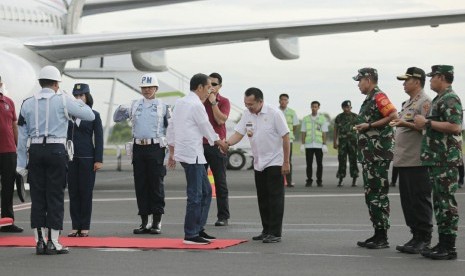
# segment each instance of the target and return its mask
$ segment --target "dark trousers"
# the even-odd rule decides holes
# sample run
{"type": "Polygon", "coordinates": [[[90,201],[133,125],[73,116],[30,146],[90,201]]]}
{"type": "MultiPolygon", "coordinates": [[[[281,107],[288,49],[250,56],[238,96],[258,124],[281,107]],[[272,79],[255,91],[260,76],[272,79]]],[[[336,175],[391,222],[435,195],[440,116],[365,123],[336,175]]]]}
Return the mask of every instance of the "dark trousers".
{"type": "Polygon", "coordinates": [[[30,185],[31,203],[31,228],[37,228],[44,227],[59,230],[63,230],[64,200],[64,193],[66,186],[66,178],[68,162],[68,158],[63,144],[32,144],[29,149],[28,180],[30,185]]]}
{"type": "Polygon", "coordinates": [[[93,190],[95,182],[94,159],[92,158],[77,158],[75,157],[72,162],[69,162],[68,167],[68,188],[70,203],[70,214],[72,221],[72,228],[76,230],[89,230],[90,226],[92,210],[92,206],[93,190]]]}
{"type": "Polygon", "coordinates": [[[287,184],[287,185],[291,185],[292,183],[292,167],[293,169],[292,161],[293,143],[290,143],[290,155],[289,159],[290,165],[290,170],[289,174],[286,174],[285,176],[287,184]]]}
{"type": "Polygon", "coordinates": [[[398,167],[393,166],[392,169],[391,179],[391,183],[395,184],[397,181],[399,173],[398,167]]]}
{"type": "Polygon", "coordinates": [[[165,156],[165,148],[161,148],[159,144],[145,145],[140,145],[134,144],[133,151],[133,161],[132,159],[135,187],[138,209],[138,215],[164,214],[165,201],[164,184],[164,177],[166,174],[166,168],[163,164],[165,156]]]}
{"type": "Polygon", "coordinates": [[[322,180],[323,168],[323,153],[321,148],[307,148],[305,149],[306,161],[306,168],[307,182],[312,182],[313,180],[312,175],[313,177],[313,156],[315,155],[316,158],[317,168],[316,174],[317,182],[321,182],[322,180]]]}
{"type": "Polygon", "coordinates": [[[269,234],[279,237],[282,235],[282,225],[284,210],[284,195],[283,176],[281,173],[281,166],[272,166],[266,168],[262,171],[255,171],[255,183],[257,192],[258,206],[263,228],[262,233],[269,234]]]}
{"type": "Polygon", "coordinates": [[[432,202],[431,197],[432,189],[432,185],[430,181],[427,167],[396,167],[399,174],[399,188],[401,204],[407,226],[409,226],[412,233],[430,234],[433,230],[432,217],[432,202]]]}
{"type": "Polygon", "coordinates": [[[13,202],[14,186],[16,167],[17,161],[17,157],[16,153],[12,152],[13,153],[0,153],[0,170],[1,192],[1,217],[9,217],[14,219],[13,206],[13,202]]]}
{"type": "Polygon", "coordinates": [[[213,174],[216,193],[217,211],[218,209],[217,218],[220,219],[230,219],[229,207],[228,190],[226,179],[227,155],[222,153],[217,146],[211,146],[208,144],[204,144],[204,155],[208,163],[204,165],[207,170],[209,166],[213,174]]]}

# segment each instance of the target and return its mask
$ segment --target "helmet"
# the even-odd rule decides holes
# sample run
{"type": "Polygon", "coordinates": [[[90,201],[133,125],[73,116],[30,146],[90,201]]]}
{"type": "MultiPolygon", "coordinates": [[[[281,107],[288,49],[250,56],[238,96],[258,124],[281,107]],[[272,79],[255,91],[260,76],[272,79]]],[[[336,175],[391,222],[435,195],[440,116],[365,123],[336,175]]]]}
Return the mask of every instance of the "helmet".
{"type": "Polygon", "coordinates": [[[47,79],[61,82],[61,74],[59,70],[56,67],[52,66],[45,66],[40,70],[38,79],[47,79]]]}
{"type": "Polygon", "coordinates": [[[149,74],[144,74],[141,78],[140,85],[138,86],[143,87],[150,87],[154,86],[158,87],[159,85],[156,75],[153,73],[147,73],[149,74]]]}

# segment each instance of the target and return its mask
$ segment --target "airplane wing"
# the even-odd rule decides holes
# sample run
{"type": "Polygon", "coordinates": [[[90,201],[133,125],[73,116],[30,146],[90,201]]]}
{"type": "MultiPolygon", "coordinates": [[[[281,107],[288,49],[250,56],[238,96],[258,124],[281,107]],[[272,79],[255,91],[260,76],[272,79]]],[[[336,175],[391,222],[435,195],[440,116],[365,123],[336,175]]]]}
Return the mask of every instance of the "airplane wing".
{"type": "Polygon", "coordinates": [[[178,3],[196,1],[200,0],[87,0],[84,5],[83,10],[82,16],[85,16],[110,12],[120,11],[139,8],[158,6],[165,5],[169,5],[178,3]]]}
{"type": "Polygon", "coordinates": [[[94,56],[101,56],[138,51],[152,51],[181,48],[204,45],[222,44],[264,40],[270,39],[270,48],[275,57],[282,59],[293,59],[298,57],[297,37],[304,36],[312,36],[341,33],[411,27],[427,25],[435,27],[441,24],[445,24],[465,22],[465,10],[404,14],[388,16],[354,17],[355,18],[272,23],[215,27],[207,27],[191,29],[176,29],[152,31],[116,33],[90,34],[80,34],[53,36],[27,39],[23,41],[24,45],[40,55],[53,62],[57,62],[94,56]]]}

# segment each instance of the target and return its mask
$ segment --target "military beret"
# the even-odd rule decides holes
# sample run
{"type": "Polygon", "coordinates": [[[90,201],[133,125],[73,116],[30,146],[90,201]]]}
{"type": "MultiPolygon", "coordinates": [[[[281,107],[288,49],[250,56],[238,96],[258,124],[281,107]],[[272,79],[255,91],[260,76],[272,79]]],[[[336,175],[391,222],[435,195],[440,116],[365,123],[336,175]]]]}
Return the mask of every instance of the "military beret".
{"type": "Polygon", "coordinates": [[[425,80],[425,72],[420,68],[414,67],[409,67],[404,75],[397,76],[397,79],[400,80],[406,80],[411,77],[423,80],[425,80]]]}
{"type": "Polygon", "coordinates": [[[452,75],[454,74],[454,67],[450,65],[433,65],[431,68],[431,72],[426,75],[429,77],[431,77],[437,74],[443,74],[448,73],[452,75]]]}
{"type": "Polygon", "coordinates": [[[365,78],[371,76],[375,79],[377,80],[378,76],[377,70],[373,68],[367,67],[366,67],[358,70],[358,74],[352,78],[356,81],[359,81],[360,79],[365,78]]]}
{"type": "Polygon", "coordinates": [[[89,85],[84,83],[77,83],[76,85],[75,83],[72,93],[74,95],[79,95],[87,93],[90,93],[89,85]]]}
{"type": "Polygon", "coordinates": [[[351,105],[351,101],[347,100],[346,100],[342,102],[341,107],[350,107],[351,105]]]}

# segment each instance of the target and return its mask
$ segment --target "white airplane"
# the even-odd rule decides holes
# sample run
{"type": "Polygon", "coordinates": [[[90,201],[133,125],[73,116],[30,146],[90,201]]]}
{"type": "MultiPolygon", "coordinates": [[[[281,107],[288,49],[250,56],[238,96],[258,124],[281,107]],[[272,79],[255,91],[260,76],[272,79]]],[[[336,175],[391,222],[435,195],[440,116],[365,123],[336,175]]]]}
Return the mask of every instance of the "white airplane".
{"type": "Polygon", "coordinates": [[[136,0],[132,1],[118,0],[70,0],[0,0],[0,75],[16,105],[38,88],[36,77],[41,67],[52,64],[62,70],[69,60],[129,53],[136,68],[143,71],[163,71],[167,67],[164,57],[164,50],[203,45],[220,44],[264,40],[268,40],[272,54],[278,59],[295,59],[299,57],[298,37],[373,30],[410,27],[428,25],[434,27],[444,24],[465,22],[465,10],[366,17],[356,17],[327,20],[313,20],[281,23],[268,23],[233,26],[212,26],[208,28],[157,30],[138,32],[119,32],[99,34],[76,34],[77,27],[82,16],[119,10],[185,2],[190,0],[136,0]]]}

